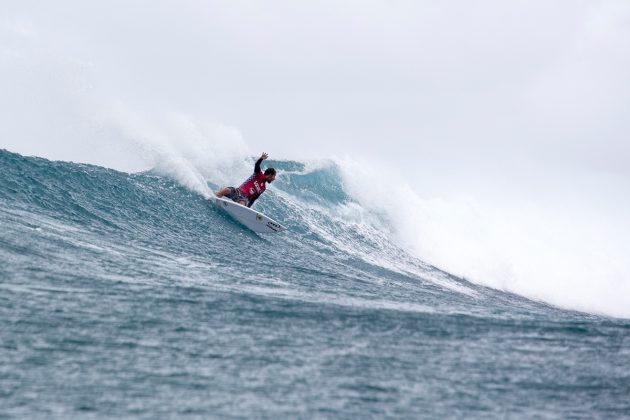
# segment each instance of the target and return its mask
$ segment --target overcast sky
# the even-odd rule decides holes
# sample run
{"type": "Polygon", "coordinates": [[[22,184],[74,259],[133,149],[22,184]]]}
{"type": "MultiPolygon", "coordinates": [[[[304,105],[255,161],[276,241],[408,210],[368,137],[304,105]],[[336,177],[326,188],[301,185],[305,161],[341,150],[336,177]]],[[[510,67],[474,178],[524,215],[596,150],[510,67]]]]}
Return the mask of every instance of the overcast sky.
{"type": "Polygon", "coordinates": [[[475,176],[505,174],[524,177],[550,172],[598,172],[629,180],[630,134],[630,1],[316,1],[53,1],[3,0],[0,4],[0,147],[21,153],[100,164],[130,171],[138,166],[137,156],[121,152],[114,130],[94,122],[96,114],[116,104],[135,114],[156,116],[174,113],[236,129],[252,152],[267,151],[273,156],[302,159],[332,156],[362,157],[404,169],[410,176],[449,173],[457,183],[475,176]]]}

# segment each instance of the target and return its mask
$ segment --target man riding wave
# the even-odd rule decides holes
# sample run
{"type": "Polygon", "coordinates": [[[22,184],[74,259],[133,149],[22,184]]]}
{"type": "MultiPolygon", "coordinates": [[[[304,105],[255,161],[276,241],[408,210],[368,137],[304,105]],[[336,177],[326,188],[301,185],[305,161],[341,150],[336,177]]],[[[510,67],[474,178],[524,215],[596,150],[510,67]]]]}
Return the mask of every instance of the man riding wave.
{"type": "Polygon", "coordinates": [[[270,183],[274,181],[276,177],[276,170],[273,168],[266,168],[264,172],[260,168],[262,161],[268,158],[268,153],[262,153],[261,157],[255,162],[254,173],[237,188],[233,187],[226,187],[215,193],[218,198],[226,197],[244,206],[251,207],[254,202],[266,189],[266,183],[270,183]]]}

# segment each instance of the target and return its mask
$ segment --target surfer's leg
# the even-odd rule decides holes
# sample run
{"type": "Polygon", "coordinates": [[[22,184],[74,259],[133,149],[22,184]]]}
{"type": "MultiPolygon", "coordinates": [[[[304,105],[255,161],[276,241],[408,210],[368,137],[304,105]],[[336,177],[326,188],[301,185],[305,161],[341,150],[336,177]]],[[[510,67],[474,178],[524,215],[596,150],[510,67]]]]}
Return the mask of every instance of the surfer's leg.
{"type": "Polygon", "coordinates": [[[247,200],[239,190],[233,187],[226,187],[216,193],[216,196],[220,198],[225,197],[244,206],[248,205],[247,204],[247,200]]]}

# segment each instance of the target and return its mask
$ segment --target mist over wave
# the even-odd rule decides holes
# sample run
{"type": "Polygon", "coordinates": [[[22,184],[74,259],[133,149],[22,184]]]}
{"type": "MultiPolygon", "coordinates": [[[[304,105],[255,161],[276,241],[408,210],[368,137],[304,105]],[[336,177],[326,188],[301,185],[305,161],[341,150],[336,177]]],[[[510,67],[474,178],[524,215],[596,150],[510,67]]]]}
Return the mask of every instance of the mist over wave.
{"type": "Polygon", "coordinates": [[[174,178],[184,186],[206,197],[210,196],[205,180],[211,180],[218,183],[227,182],[228,173],[239,172],[237,168],[247,154],[248,149],[237,129],[212,122],[196,119],[192,116],[180,113],[143,114],[133,111],[120,102],[108,107],[98,114],[98,121],[107,126],[138,151],[146,167],[174,178]]]}

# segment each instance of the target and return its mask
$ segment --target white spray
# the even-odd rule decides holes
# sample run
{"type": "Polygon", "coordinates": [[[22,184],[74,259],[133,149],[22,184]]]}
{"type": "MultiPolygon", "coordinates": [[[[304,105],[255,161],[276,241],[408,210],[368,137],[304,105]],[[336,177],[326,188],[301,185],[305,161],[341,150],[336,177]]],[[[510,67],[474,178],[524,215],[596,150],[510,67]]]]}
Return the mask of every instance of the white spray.
{"type": "Polygon", "coordinates": [[[251,154],[237,129],[212,122],[200,120],[189,115],[173,113],[155,115],[141,114],[132,111],[121,104],[109,107],[110,112],[104,115],[103,121],[118,130],[121,135],[135,145],[148,167],[175,179],[183,185],[207,198],[212,194],[207,185],[208,180],[221,186],[236,181],[232,178],[244,177],[247,170],[251,170],[243,159],[251,154]]]}
{"type": "Polygon", "coordinates": [[[344,159],[339,163],[347,190],[363,206],[388,217],[402,245],[424,261],[479,284],[511,292],[567,308],[620,317],[630,317],[630,264],[627,241],[630,236],[630,227],[627,220],[618,216],[624,212],[609,211],[585,200],[582,207],[540,201],[530,198],[517,199],[504,197],[479,199],[472,194],[424,198],[412,189],[406,181],[392,170],[386,171],[387,177],[382,178],[367,168],[371,166],[344,159]]]}

